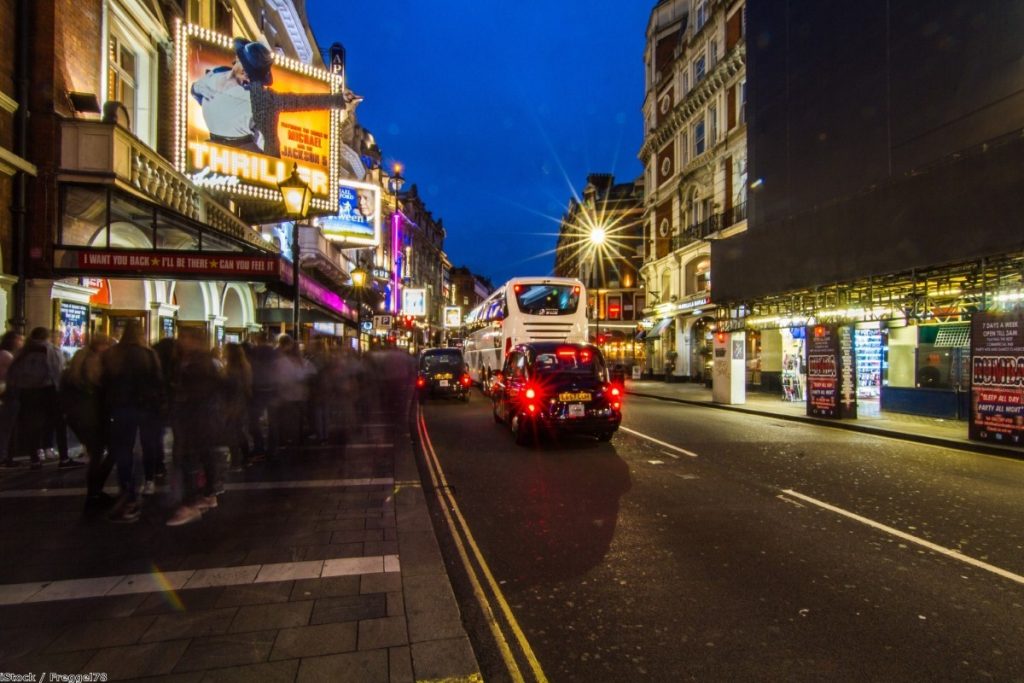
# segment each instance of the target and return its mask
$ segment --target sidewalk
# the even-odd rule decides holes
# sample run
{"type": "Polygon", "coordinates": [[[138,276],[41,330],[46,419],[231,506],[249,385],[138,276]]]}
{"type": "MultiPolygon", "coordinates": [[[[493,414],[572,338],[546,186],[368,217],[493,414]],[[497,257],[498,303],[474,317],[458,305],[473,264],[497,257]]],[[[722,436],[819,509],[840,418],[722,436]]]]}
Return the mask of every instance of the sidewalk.
{"type": "Polygon", "coordinates": [[[752,414],[763,415],[941,446],[957,449],[1024,459],[1024,448],[1019,448],[969,440],[967,436],[968,422],[886,412],[881,414],[874,406],[863,406],[855,420],[832,420],[806,416],[806,403],[786,401],[774,394],[747,391],[745,404],[735,406],[713,403],[711,390],[700,384],[626,380],[626,393],[635,395],[752,414]]]}
{"type": "Polygon", "coordinates": [[[194,524],[172,529],[164,525],[174,506],[171,486],[147,500],[142,521],[131,525],[114,525],[100,516],[82,516],[84,470],[60,470],[50,463],[39,472],[22,468],[0,474],[0,673],[104,673],[112,680],[214,681],[218,680],[351,681],[479,680],[479,671],[434,534],[407,427],[397,415],[381,416],[349,445],[303,449],[281,463],[264,463],[230,475],[219,506],[194,524]]]}

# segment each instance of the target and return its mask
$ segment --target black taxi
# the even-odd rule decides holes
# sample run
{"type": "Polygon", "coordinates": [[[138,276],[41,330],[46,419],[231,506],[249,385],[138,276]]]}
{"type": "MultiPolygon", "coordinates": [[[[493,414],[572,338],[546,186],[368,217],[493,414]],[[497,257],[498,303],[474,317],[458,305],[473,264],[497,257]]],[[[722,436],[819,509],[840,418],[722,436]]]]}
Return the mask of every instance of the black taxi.
{"type": "Polygon", "coordinates": [[[609,441],[621,423],[622,388],[610,382],[605,362],[600,350],[594,345],[551,342],[537,342],[518,345],[510,350],[501,372],[496,375],[492,388],[493,413],[496,421],[509,423],[517,443],[525,444],[542,432],[592,435],[603,441],[609,441]]]}
{"type": "Polygon", "coordinates": [[[429,396],[441,396],[457,398],[468,403],[472,382],[460,348],[434,348],[423,351],[420,357],[416,383],[417,394],[421,403],[429,396]]]}

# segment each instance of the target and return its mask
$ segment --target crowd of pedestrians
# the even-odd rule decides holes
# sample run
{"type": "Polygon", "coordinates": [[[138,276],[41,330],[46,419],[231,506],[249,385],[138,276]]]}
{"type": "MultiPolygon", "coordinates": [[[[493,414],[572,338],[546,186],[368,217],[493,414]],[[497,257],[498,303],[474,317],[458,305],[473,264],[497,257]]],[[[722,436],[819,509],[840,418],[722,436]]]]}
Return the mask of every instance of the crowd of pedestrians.
{"type": "Polygon", "coordinates": [[[304,351],[290,336],[282,335],[272,342],[265,333],[253,334],[247,342],[211,349],[202,331],[182,327],[178,339],[165,339],[150,347],[141,326],[131,321],[118,340],[97,333],[67,362],[50,340],[50,330],[36,327],[26,340],[13,331],[0,338],[0,461],[4,466],[40,468],[56,446],[61,468],[86,465],[87,512],[104,512],[111,521],[127,523],[140,519],[143,501],[174,480],[172,498],[181,502],[165,522],[172,527],[196,521],[218,505],[218,497],[225,492],[225,469],[242,471],[260,461],[280,462],[301,447],[343,442],[380,403],[382,386],[409,371],[407,354],[380,354],[362,356],[330,348],[323,339],[313,339],[304,351]],[[68,430],[81,444],[83,462],[69,456],[68,430]],[[119,495],[110,497],[103,489],[116,466],[119,495]]]}

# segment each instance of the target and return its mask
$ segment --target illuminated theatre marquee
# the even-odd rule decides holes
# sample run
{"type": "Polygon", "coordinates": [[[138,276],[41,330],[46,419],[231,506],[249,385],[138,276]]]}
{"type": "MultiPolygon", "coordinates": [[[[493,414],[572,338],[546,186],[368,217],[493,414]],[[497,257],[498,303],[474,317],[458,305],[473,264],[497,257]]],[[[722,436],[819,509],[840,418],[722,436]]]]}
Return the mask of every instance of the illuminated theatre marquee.
{"type": "Polygon", "coordinates": [[[338,95],[344,91],[341,76],[275,53],[269,69],[273,101],[278,104],[276,131],[260,131],[254,118],[247,65],[238,58],[232,38],[195,25],[178,23],[175,47],[176,80],[175,135],[175,163],[179,171],[191,178],[194,183],[212,191],[273,202],[281,202],[278,183],[287,178],[295,164],[301,177],[309,184],[313,197],[311,209],[317,213],[334,213],[337,209],[339,135],[345,110],[338,107],[296,111],[295,106],[305,107],[291,95],[309,96],[338,95]]]}

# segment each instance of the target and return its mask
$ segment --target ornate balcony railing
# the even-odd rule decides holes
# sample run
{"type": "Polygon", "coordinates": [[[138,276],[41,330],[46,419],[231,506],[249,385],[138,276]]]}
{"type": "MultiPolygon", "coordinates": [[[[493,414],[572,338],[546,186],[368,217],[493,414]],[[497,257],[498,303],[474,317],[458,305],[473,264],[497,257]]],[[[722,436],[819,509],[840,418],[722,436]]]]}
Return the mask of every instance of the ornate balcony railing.
{"type": "Polygon", "coordinates": [[[264,251],[273,248],[259,233],[218,202],[205,190],[194,185],[187,177],[175,170],[172,164],[125,129],[115,124],[96,121],[69,120],[61,122],[61,146],[60,179],[64,181],[111,183],[116,186],[206,225],[223,234],[258,246],[264,251]]]}

